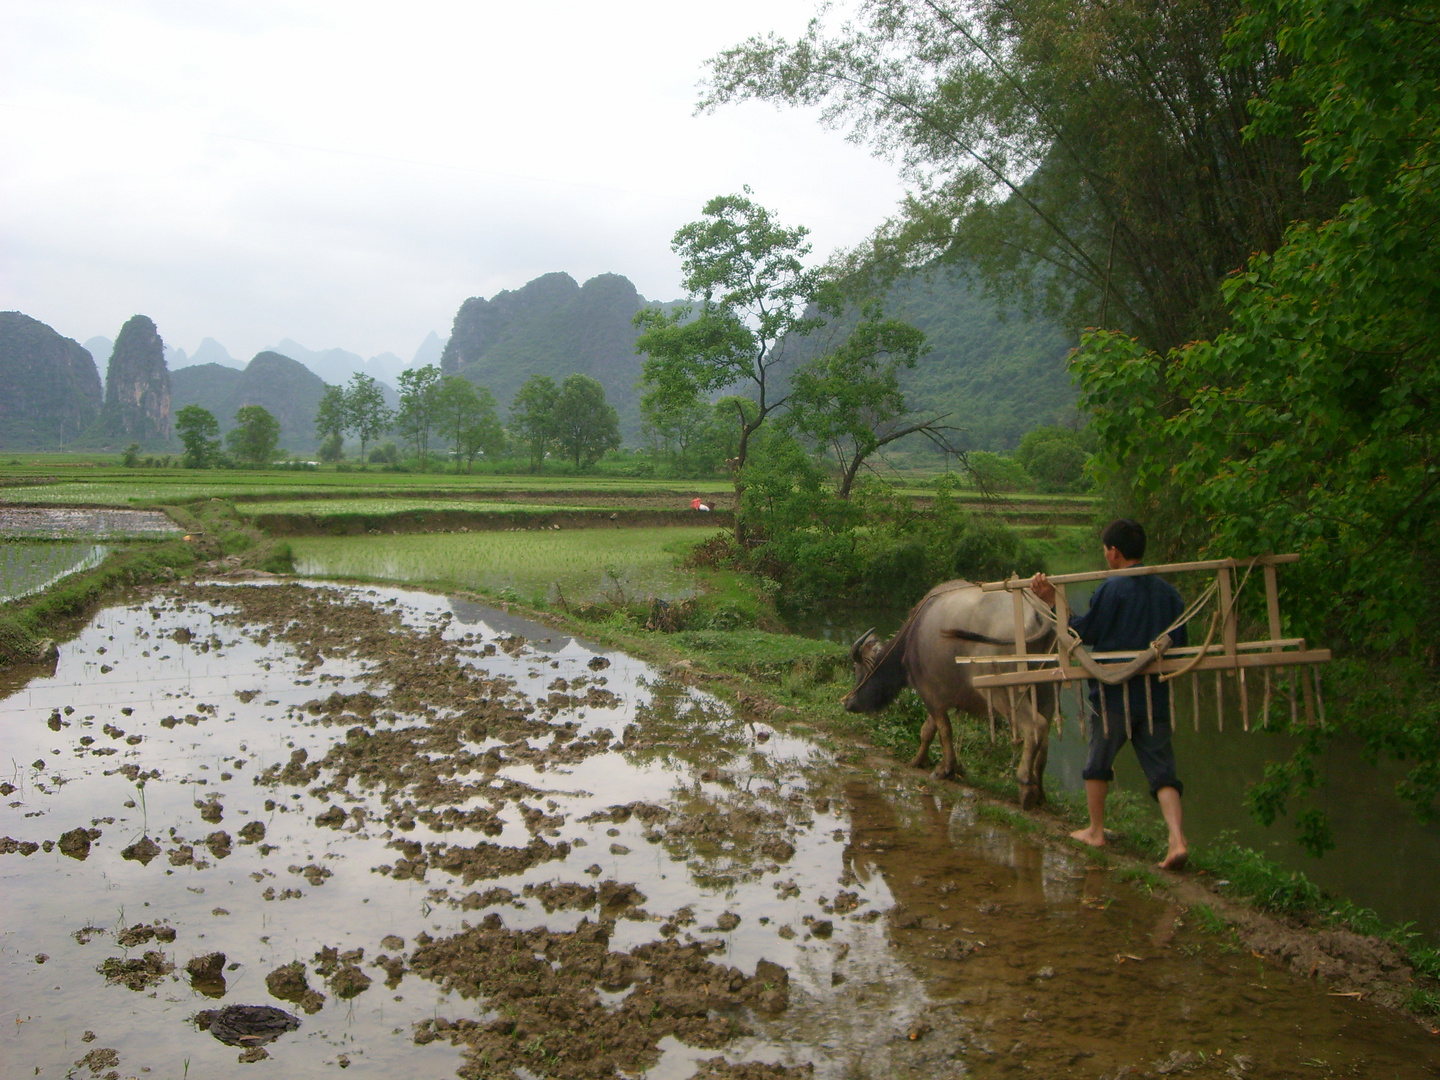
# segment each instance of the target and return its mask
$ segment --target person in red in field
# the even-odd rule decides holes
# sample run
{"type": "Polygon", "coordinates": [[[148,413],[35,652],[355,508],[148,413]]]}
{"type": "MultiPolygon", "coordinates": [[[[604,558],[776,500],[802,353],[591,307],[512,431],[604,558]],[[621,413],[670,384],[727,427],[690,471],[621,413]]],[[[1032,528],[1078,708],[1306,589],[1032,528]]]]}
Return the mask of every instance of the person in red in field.
{"type": "Polygon", "coordinates": [[[709,512],[711,507],[698,497],[691,501],[691,508],[694,510],[709,512]]]}
{"type": "MultiPolygon", "coordinates": [[[[1187,843],[1182,828],[1181,797],[1184,788],[1176,773],[1176,762],[1171,737],[1169,686],[1152,675],[1148,694],[1142,677],[1133,679],[1126,685],[1104,686],[1090,679],[1090,749],[1083,775],[1090,825],[1070,835],[1094,848],[1105,845],[1104,808],[1110,782],[1114,780],[1113,763],[1127,739],[1126,724],[1120,717],[1130,715],[1129,737],[1165,821],[1168,834],[1167,856],[1157,865],[1168,870],[1181,870],[1188,860],[1187,843]],[[1101,722],[1102,692],[1109,731],[1101,722]],[[1128,712],[1124,701],[1127,692],[1130,698],[1128,712]],[[1153,717],[1146,705],[1153,702],[1153,717]]],[[[1169,627],[1184,610],[1184,602],[1175,588],[1155,575],[1106,578],[1092,596],[1087,614],[1071,617],[1070,625],[1085,644],[1096,651],[1142,650],[1169,627]]],[[[1140,565],[1147,544],[1143,526],[1131,519],[1119,519],[1107,526],[1102,535],[1103,555],[1111,571],[1140,565]]],[[[1042,572],[1032,578],[1031,589],[1044,603],[1054,604],[1055,590],[1042,572]]],[[[1170,631],[1174,645],[1186,644],[1184,625],[1170,631]]]]}

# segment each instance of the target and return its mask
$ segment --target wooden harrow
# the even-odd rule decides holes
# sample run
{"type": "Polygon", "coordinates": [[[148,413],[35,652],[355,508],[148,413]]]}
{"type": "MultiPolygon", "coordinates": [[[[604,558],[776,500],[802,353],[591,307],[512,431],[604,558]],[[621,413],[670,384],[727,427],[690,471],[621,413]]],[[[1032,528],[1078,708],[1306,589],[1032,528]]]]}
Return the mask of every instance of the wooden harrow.
{"type": "MultiPolygon", "coordinates": [[[[1268,727],[1276,674],[1288,675],[1290,723],[1298,723],[1302,700],[1306,724],[1324,723],[1324,706],[1318,666],[1331,660],[1331,650],[1307,648],[1304,638],[1283,638],[1275,567],[1298,561],[1298,554],[1201,561],[1049,576],[1056,593],[1054,612],[1033,594],[1026,579],[1014,578],[981,584],[983,591],[1009,591],[1014,599],[1015,653],[1008,655],[956,657],[957,664],[1009,666],[1010,670],[974,676],[972,685],[985,692],[989,707],[992,740],[994,736],[994,691],[1003,690],[1009,695],[1012,727],[1017,692],[1029,692],[1037,713],[1036,686],[1056,682],[1060,691],[1075,682],[1094,678],[1096,671],[1113,675],[1127,666],[1135,666],[1123,682],[1144,676],[1147,706],[1152,692],[1149,676],[1158,675],[1162,683],[1190,675],[1193,726],[1200,731],[1200,673],[1214,671],[1216,719],[1220,730],[1224,730],[1223,677],[1238,678],[1238,695],[1244,731],[1252,729],[1247,673],[1254,670],[1263,675],[1260,727],[1268,727]],[[1070,612],[1066,585],[1115,577],[1214,572],[1214,580],[1187,609],[1185,618],[1193,625],[1204,607],[1214,604],[1208,632],[1203,644],[1134,651],[1090,653],[1067,633],[1057,633],[1054,653],[1028,652],[1025,633],[1026,607],[1034,608],[1058,627],[1068,628],[1070,612]],[[1256,567],[1263,571],[1269,636],[1262,640],[1238,641],[1237,598],[1256,567]],[[1238,589],[1233,575],[1243,570],[1238,589]]],[[[1062,693],[1056,692],[1053,722],[1063,732],[1062,693]]],[[[1130,694],[1124,693],[1127,733],[1130,725],[1130,694]]],[[[1111,719],[1103,712],[1106,695],[1101,693],[1102,717],[1107,731],[1111,719]]],[[[1087,712],[1082,698],[1079,714],[1083,725],[1087,712]]]]}

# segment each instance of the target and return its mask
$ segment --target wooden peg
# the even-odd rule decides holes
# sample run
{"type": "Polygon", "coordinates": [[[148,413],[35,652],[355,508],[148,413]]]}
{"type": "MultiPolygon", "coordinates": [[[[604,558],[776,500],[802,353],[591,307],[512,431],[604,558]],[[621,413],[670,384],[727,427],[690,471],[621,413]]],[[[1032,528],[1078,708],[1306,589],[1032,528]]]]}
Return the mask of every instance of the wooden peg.
{"type": "Polygon", "coordinates": [[[1144,681],[1145,697],[1149,734],[1154,735],[1154,708],[1152,688],[1152,677],[1147,675],[1140,676],[1144,681]]]}
{"type": "Polygon", "coordinates": [[[1223,732],[1223,692],[1222,671],[1218,669],[1215,672],[1216,710],[1218,730],[1223,732]]]}
{"type": "Polygon", "coordinates": [[[1250,730],[1250,717],[1245,668],[1241,667],[1238,673],[1240,703],[1243,729],[1247,734],[1250,730]]]}

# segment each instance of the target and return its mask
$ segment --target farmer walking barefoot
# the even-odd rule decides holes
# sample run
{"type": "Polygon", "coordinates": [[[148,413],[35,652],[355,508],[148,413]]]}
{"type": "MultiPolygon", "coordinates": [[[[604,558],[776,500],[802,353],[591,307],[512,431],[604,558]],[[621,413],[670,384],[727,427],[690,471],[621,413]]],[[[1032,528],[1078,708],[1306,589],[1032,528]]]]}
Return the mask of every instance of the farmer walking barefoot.
{"type": "MultiPolygon", "coordinates": [[[[1105,846],[1104,809],[1116,757],[1127,740],[1131,742],[1168,829],[1167,854],[1158,867],[1178,871],[1187,863],[1188,849],[1182,827],[1181,797],[1184,785],[1178,780],[1172,741],[1169,686],[1153,675],[1132,679],[1124,685],[1106,685],[1090,679],[1090,743],[1084,777],[1089,825],[1070,836],[1096,848],[1105,846]],[[1149,693],[1143,680],[1150,679],[1149,693]]],[[[1086,614],[1072,617],[1070,624],[1086,646],[1095,651],[1143,650],[1168,629],[1185,608],[1175,588],[1154,575],[1108,578],[1094,591],[1086,614]]],[[[1105,563],[1114,571],[1139,565],[1147,542],[1142,525],[1130,519],[1117,519],[1101,533],[1105,563]]],[[[1042,572],[1033,577],[1030,587],[1039,599],[1053,605],[1056,591],[1042,572]]],[[[1186,644],[1184,626],[1169,631],[1174,646],[1186,644]]]]}

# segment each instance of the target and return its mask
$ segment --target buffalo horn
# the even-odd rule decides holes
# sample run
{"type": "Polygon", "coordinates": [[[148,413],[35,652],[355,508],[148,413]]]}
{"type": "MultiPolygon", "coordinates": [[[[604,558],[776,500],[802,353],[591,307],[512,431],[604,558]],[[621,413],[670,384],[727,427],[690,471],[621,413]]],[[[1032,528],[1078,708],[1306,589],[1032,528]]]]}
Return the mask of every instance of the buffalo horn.
{"type": "Polygon", "coordinates": [[[859,637],[852,646],[850,651],[850,655],[854,663],[860,663],[862,659],[862,649],[867,640],[873,636],[875,629],[876,628],[872,627],[859,637]]]}

